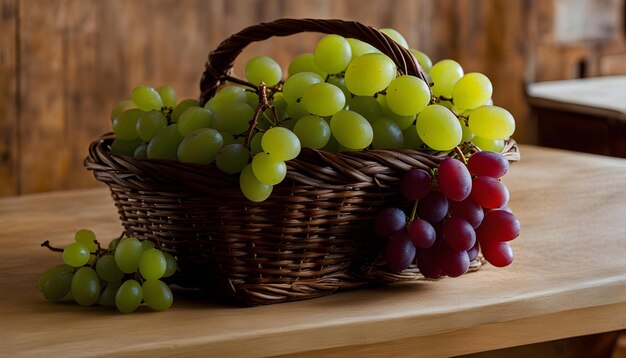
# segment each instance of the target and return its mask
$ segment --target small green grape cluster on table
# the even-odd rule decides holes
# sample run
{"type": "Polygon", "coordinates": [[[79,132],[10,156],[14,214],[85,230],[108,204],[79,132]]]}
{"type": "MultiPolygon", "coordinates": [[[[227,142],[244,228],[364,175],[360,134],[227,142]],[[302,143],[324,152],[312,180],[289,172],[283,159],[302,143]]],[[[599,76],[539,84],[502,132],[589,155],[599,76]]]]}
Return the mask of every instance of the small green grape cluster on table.
{"type": "Polygon", "coordinates": [[[419,77],[399,73],[395,63],[378,49],[360,40],[332,34],[321,38],[312,52],[299,55],[289,63],[286,80],[280,65],[269,56],[257,56],[246,61],[244,79],[227,76],[231,84],[222,87],[202,106],[197,100],[189,99],[177,103],[175,90],[167,86],[156,89],[146,86],[139,86],[132,90],[131,99],[115,106],[111,116],[116,139],[111,146],[111,153],[151,159],[167,159],[207,165],[214,163],[223,173],[239,174],[241,191],[251,201],[264,201],[272,192],[273,186],[283,181],[287,173],[286,161],[296,158],[303,147],[327,151],[357,151],[369,149],[394,149],[405,148],[436,151],[450,151],[461,144],[469,142],[483,150],[501,151],[515,128],[514,117],[506,110],[492,104],[492,83],[483,73],[466,73],[455,60],[444,59],[434,64],[426,54],[409,47],[404,37],[394,29],[380,29],[386,35],[411,52],[423,71],[419,77]]]}
{"type": "Polygon", "coordinates": [[[96,304],[104,306],[116,306],[121,313],[132,313],[144,302],[147,306],[156,311],[166,310],[172,305],[173,295],[168,285],[160,279],[174,275],[178,264],[173,256],[156,248],[154,243],[147,240],[141,241],[132,237],[123,237],[112,241],[106,249],[101,248],[92,230],[83,229],[76,232],[74,242],[61,249],[51,247],[48,240],[41,245],[62,253],[64,263],[51,268],[40,276],[38,284],[39,289],[47,300],[55,302],[62,301],[70,294],[73,300],[82,306],[91,306],[96,304]]]}

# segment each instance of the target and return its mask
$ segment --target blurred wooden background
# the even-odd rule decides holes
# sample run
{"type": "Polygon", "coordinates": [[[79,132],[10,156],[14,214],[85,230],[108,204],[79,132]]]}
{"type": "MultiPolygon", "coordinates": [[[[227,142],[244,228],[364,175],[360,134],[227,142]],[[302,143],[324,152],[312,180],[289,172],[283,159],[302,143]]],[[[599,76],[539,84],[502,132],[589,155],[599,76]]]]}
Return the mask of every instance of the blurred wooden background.
{"type": "MultiPolygon", "coordinates": [[[[0,0],[0,195],[7,195],[98,186],[97,181],[81,167],[89,142],[110,129],[109,113],[112,105],[127,96],[131,88],[138,84],[172,85],[182,97],[197,97],[199,80],[207,54],[225,37],[249,25],[282,17],[311,17],[352,19],[377,27],[392,27],[402,32],[412,46],[428,53],[434,61],[449,57],[459,61],[466,71],[481,71],[491,78],[495,88],[494,101],[514,113],[519,124],[515,136],[520,142],[533,143],[536,139],[536,129],[525,100],[523,84],[527,82],[626,73],[626,47],[624,43],[624,0],[291,0],[0,0]]],[[[311,51],[318,35],[311,34],[270,41],[251,47],[243,56],[261,53],[271,55],[285,66],[294,55],[311,51]]]]}

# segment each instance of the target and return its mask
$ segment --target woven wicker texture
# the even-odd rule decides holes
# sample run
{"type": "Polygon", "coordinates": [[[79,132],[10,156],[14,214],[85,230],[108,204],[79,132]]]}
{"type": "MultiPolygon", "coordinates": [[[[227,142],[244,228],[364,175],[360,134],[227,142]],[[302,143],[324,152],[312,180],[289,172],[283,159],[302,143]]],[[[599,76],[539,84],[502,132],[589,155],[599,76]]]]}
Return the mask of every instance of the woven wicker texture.
{"type": "MultiPolygon", "coordinates": [[[[446,153],[435,155],[412,150],[371,150],[359,152],[335,153],[305,149],[296,159],[287,162],[288,172],[284,182],[276,186],[270,198],[260,203],[253,203],[244,198],[239,189],[238,177],[222,173],[214,166],[195,165],[163,160],[140,160],[111,154],[109,147],[113,137],[107,134],[91,144],[85,166],[94,173],[95,177],[109,186],[126,234],[155,241],[162,249],[175,255],[179,263],[176,282],[182,285],[210,289],[250,305],[256,305],[312,298],[329,294],[341,289],[351,289],[375,282],[393,282],[423,278],[414,267],[399,274],[387,272],[377,260],[382,242],[372,232],[372,218],[378,210],[388,206],[406,206],[395,187],[402,174],[411,168],[436,168],[446,153]]],[[[201,100],[205,101],[229,78],[228,74],[236,57],[247,44],[274,36],[284,36],[306,31],[334,33],[367,41],[391,57],[402,72],[422,76],[419,68],[410,54],[379,31],[358,23],[335,20],[284,20],[252,26],[227,39],[210,55],[201,83],[201,100]]],[[[510,161],[519,158],[515,142],[511,141],[505,150],[510,161]]],[[[471,265],[474,270],[481,265],[478,260],[471,265]]]]}

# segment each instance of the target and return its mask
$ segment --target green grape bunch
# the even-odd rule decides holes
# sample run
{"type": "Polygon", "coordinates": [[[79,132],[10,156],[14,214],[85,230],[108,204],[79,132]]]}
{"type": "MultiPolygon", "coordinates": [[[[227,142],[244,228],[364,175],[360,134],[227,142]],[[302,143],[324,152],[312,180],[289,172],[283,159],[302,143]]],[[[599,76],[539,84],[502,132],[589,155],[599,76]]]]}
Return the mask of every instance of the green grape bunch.
{"type": "Polygon", "coordinates": [[[46,241],[41,245],[53,251],[62,252],[63,263],[44,272],[40,277],[38,283],[39,290],[48,301],[59,302],[71,295],[72,299],[81,306],[99,305],[104,306],[115,306],[121,313],[129,313],[134,311],[143,303],[154,311],[164,311],[174,303],[172,291],[163,279],[174,275],[177,269],[176,259],[170,254],[156,248],[154,243],[146,240],[142,241],[132,237],[124,237],[113,240],[106,249],[101,247],[93,231],[86,229],[81,229],[75,233],[74,242],[62,249],[53,247],[46,241]]]}
{"type": "MultiPolygon", "coordinates": [[[[137,159],[170,160],[215,167],[228,175],[238,176],[241,192],[248,199],[255,202],[264,201],[271,195],[273,188],[289,177],[287,162],[297,157],[302,148],[324,151],[349,151],[409,149],[434,152],[449,152],[461,145],[472,145],[482,150],[500,152],[515,129],[515,119],[506,109],[493,105],[493,86],[488,77],[482,73],[465,71],[460,64],[452,59],[443,59],[434,63],[424,52],[411,48],[403,35],[395,29],[383,28],[382,32],[411,53],[422,71],[419,77],[400,72],[394,62],[377,48],[360,40],[333,34],[322,36],[312,51],[295,56],[285,69],[270,56],[254,56],[246,62],[243,75],[220,87],[213,97],[202,103],[194,99],[185,99],[179,102],[175,91],[169,86],[160,87],[138,86],[131,91],[130,98],[115,105],[110,116],[115,138],[110,147],[112,154],[133,157],[137,159]]],[[[85,261],[85,252],[75,245],[70,250],[77,263],[85,261]]],[[[125,291],[134,292],[132,287],[123,286],[125,291]]]]}

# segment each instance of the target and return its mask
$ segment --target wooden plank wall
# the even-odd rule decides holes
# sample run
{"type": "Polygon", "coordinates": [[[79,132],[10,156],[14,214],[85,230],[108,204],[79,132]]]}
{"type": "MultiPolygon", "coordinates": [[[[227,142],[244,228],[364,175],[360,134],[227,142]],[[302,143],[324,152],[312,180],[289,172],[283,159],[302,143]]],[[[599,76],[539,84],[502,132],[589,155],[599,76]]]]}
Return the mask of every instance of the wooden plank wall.
{"type": "MultiPolygon", "coordinates": [[[[142,84],[175,86],[181,97],[197,97],[197,84],[208,52],[227,36],[249,25],[282,17],[312,17],[353,19],[378,27],[393,27],[404,33],[411,45],[428,53],[434,60],[449,58],[457,59],[467,71],[482,71],[492,79],[495,89],[494,101],[509,109],[518,119],[516,138],[522,142],[535,142],[535,130],[524,98],[523,83],[529,81],[572,77],[582,55],[588,62],[589,75],[610,71],[619,72],[624,52],[623,31],[599,45],[586,43],[562,46],[553,37],[553,22],[556,0],[370,0],[209,0],[0,0],[0,195],[7,195],[98,186],[92,175],[83,169],[82,162],[90,141],[110,129],[109,110],[113,104],[126,97],[133,86],[142,84]]],[[[252,45],[243,55],[270,54],[285,66],[294,55],[311,50],[318,36],[309,34],[252,45]]],[[[607,0],[623,14],[623,0],[607,0]]]]}

